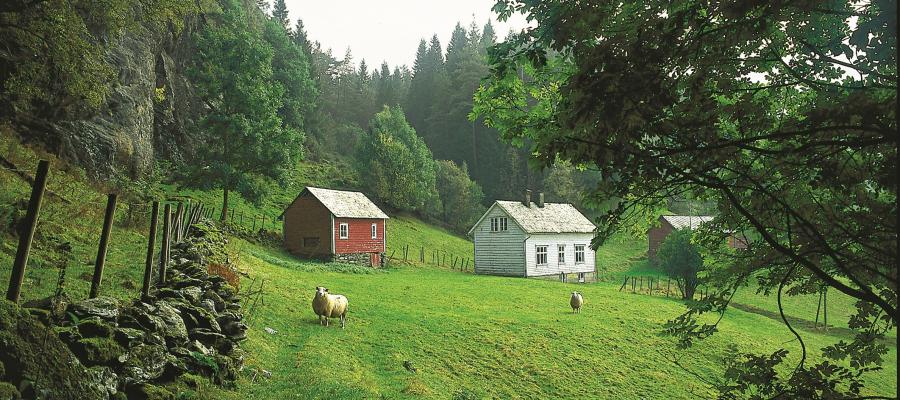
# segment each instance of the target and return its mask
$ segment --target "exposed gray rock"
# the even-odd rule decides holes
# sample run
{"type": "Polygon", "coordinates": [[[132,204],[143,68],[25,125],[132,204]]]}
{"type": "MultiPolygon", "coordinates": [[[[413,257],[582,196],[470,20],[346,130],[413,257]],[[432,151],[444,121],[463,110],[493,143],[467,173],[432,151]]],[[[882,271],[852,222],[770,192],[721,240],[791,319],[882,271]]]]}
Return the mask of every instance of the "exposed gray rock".
{"type": "Polygon", "coordinates": [[[97,317],[107,321],[115,321],[119,315],[119,303],[117,299],[105,296],[100,296],[95,298],[81,301],[70,305],[69,312],[71,312],[79,318],[97,317]]]}
{"type": "Polygon", "coordinates": [[[186,327],[180,311],[166,301],[159,301],[157,304],[157,314],[164,323],[160,332],[170,346],[175,346],[180,345],[186,342],[188,338],[186,327]]]}
{"type": "Polygon", "coordinates": [[[123,380],[126,386],[143,383],[159,378],[163,374],[166,364],[171,356],[169,355],[164,346],[156,345],[141,345],[136,347],[127,353],[127,357],[123,362],[122,372],[123,380]]]}
{"type": "Polygon", "coordinates": [[[107,396],[114,396],[118,391],[117,387],[118,385],[118,377],[111,368],[104,366],[96,366],[88,368],[88,373],[92,381],[91,385],[99,388],[107,393],[107,396]]]}

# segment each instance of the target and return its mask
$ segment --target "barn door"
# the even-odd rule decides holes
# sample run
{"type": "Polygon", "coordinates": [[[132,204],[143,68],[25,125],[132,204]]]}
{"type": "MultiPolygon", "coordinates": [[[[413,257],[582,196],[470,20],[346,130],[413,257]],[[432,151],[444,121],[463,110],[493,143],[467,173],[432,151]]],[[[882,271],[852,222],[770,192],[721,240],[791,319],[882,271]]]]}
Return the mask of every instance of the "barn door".
{"type": "Polygon", "coordinates": [[[370,266],[373,267],[378,267],[380,264],[380,257],[379,253],[370,253],[370,266]]]}

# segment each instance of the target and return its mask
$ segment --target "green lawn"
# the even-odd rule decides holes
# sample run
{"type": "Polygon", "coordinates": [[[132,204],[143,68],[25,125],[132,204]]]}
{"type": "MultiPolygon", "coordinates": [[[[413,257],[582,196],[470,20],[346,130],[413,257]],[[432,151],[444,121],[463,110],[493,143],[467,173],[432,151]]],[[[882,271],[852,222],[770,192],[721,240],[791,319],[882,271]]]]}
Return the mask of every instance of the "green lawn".
{"type": "MultiPolygon", "coordinates": [[[[237,392],[224,395],[234,399],[451,397],[466,390],[485,398],[669,398],[708,397],[714,394],[702,380],[719,378],[722,356],[731,342],[744,351],[769,352],[785,345],[791,352],[790,364],[796,361],[800,350],[782,323],[758,314],[733,309],[726,317],[718,334],[688,353],[675,350],[671,338],[659,336],[660,324],[684,310],[677,300],[618,292],[615,282],[577,286],[549,281],[480,276],[435,268],[400,267],[369,274],[322,272],[327,265],[297,261],[280,252],[265,249],[242,241],[232,241],[232,251],[242,254],[241,263],[252,278],[266,280],[264,302],[251,313],[248,350],[248,370],[264,369],[272,373],[271,378],[241,379],[237,392]],[[314,288],[320,284],[351,299],[347,329],[319,327],[309,305],[314,288]],[[583,292],[587,303],[582,313],[574,316],[568,306],[568,293],[576,288],[583,292]],[[691,372],[680,369],[671,361],[677,357],[691,372]],[[278,330],[276,336],[264,332],[266,326],[278,330]],[[403,367],[407,360],[416,370],[415,374],[403,367]]],[[[892,346],[882,371],[871,376],[868,389],[875,394],[896,395],[896,347],[892,346]]],[[[804,331],[804,337],[815,361],[817,349],[840,339],[836,332],[804,331]]]]}

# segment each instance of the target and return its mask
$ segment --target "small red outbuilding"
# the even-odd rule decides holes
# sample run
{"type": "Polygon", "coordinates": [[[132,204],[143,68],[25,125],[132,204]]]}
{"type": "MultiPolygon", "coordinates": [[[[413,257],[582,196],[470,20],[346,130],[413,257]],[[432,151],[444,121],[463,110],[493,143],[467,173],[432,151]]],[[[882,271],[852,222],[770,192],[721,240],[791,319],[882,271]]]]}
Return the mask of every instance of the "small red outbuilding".
{"type": "Polygon", "coordinates": [[[284,246],[290,253],[307,258],[315,258],[374,266],[382,265],[386,244],[386,221],[389,217],[363,194],[358,192],[306,187],[288,207],[283,214],[284,246]]]}

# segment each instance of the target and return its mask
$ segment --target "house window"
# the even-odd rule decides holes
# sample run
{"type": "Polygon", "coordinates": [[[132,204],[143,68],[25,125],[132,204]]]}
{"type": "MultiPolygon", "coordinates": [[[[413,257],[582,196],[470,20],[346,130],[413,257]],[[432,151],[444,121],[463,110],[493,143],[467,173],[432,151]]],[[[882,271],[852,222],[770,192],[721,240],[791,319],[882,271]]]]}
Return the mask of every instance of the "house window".
{"type": "Polygon", "coordinates": [[[341,223],[339,226],[339,238],[342,239],[348,239],[349,235],[349,227],[347,223],[341,223]]]}
{"type": "Polygon", "coordinates": [[[371,226],[371,237],[372,239],[376,239],[377,237],[377,224],[375,223],[374,222],[371,226]]]}
{"type": "Polygon", "coordinates": [[[564,244],[560,244],[556,247],[558,247],[558,264],[561,265],[565,265],[565,246],[564,244]]]}
{"type": "Polygon", "coordinates": [[[583,264],[585,261],[585,245],[575,245],[575,263],[578,264],[583,264]]]}
{"type": "Polygon", "coordinates": [[[303,242],[304,247],[318,247],[318,246],[320,242],[318,237],[304,237],[303,242]]]}
{"type": "Polygon", "coordinates": [[[536,246],[536,264],[539,265],[547,265],[547,246],[536,246]]]}
{"type": "Polygon", "coordinates": [[[506,231],[508,230],[508,218],[504,217],[495,217],[491,219],[491,232],[506,231]]]}

